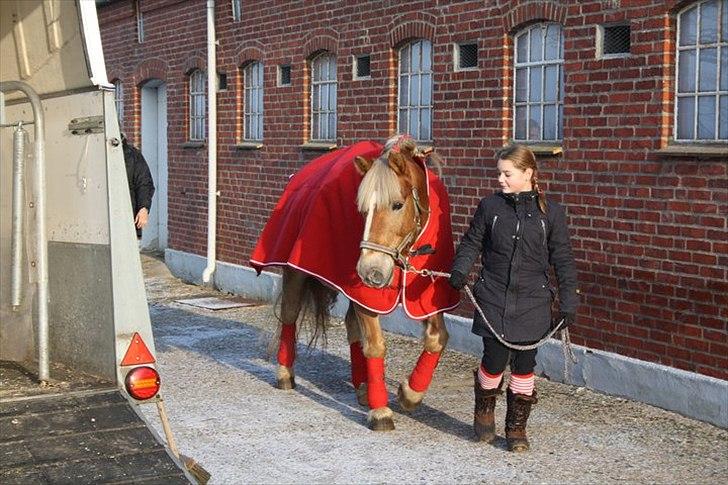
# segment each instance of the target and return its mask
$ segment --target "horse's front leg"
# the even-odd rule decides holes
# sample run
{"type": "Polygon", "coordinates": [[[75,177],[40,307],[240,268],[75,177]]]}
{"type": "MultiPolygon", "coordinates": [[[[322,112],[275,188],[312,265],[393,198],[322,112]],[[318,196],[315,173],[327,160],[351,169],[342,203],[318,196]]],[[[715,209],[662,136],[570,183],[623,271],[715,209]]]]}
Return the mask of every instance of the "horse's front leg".
{"type": "Polygon", "coordinates": [[[367,377],[367,399],[370,410],[368,414],[368,426],[375,431],[388,431],[394,429],[393,414],[388,405],[388,398],[384,373],[384,360],[386,349],[378,315],[355,304],[355,310],[360,323],[360,327],[364,338],[363,343],[363,353],[366,359],[367,377]]]}
{"type": "Polygon", "coordinates": [[[398,400],[402,408],[406,411],[412,411],[420,404],[432,380],[433,374],[448,340],[449,336],[444,321],[443,313],[437,313],[424,320],[424,349],[419,358],[417,363],[408,380],[401,383],[398,390],[398,400]]]}
{"type": "Polygon", "coordinates": [[[306,275],[298,271],[286,267],[283,272],[282,283],[281,314],[280,337],[277,358],[279,365],[277,371],[277,385],[279,389],[287,390],[295,388],[294,364],[296,353],[296,323],[302,305],[303,291],[306,275]]]}

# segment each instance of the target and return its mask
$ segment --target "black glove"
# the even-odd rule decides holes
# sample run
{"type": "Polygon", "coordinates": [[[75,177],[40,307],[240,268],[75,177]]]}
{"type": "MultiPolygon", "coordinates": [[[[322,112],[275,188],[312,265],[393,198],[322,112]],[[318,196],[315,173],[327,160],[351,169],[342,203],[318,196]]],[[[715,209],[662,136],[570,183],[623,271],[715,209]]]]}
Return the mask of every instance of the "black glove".
{"type": "Polygon", "coordinates": [[[466,276],[462,273],[457,271],[453,271],[449,278],[449,283],[453,288],[457,290],[461,290],[465,286],[466,282],[466,276]]]}
{"type": "Polygon", "coordinates": [[[575,322],[575,314],[571,312],[559,312],[557,319],[553,323],[553,327],[556,327],[562,320],[564,321],[559,328],[562,329],[566,328],[575,322]]]}

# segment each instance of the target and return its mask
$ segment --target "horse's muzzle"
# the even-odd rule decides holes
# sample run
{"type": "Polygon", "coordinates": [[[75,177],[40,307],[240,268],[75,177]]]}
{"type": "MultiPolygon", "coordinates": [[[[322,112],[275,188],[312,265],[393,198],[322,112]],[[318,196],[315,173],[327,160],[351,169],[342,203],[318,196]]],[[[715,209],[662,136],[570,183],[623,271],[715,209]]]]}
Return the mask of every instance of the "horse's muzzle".
{"type": "Polygon", "coordinates": [[[393,262],[388,256],[381,254],[371,253],[366,257],[360,257],[357,267],[357,272],[363,283],[367,286],[375,288],[382,288],[387,286],[391,283],[393,276],[393,262]]]}

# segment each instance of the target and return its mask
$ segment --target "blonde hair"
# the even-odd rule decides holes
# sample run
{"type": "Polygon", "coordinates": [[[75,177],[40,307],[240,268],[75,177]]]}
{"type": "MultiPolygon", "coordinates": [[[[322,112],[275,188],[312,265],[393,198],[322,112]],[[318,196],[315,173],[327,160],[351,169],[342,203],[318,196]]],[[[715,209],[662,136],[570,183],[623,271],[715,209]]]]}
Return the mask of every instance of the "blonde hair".
{"type": "Polygon", "coordinates": [[[510,144],[497,153],[498,159],[508,160],[512,162],[515,168],[524,171],[528,169],[532,169],[531,183],[534,190],[538,193],[539,197],[538,202],[540,210],[545,214],[547,211],[546,197],[544,191],[539,187],[538,180],[538,167],[534,153],[528,148],[522,145],[516,144],[510,144]]]}

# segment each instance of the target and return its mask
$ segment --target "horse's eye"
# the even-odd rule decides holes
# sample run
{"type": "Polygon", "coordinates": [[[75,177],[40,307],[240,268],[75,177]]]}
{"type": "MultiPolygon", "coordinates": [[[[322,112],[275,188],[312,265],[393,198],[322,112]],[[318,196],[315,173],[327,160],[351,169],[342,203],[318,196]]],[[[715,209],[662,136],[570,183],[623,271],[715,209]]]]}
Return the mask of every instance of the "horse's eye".
{"type": "Polygon", "coordinates": [[[398,211],[402,208],[404,204],[401,202],[394,202],[392,206],[392,210],[397,211],[398,211]]]}

